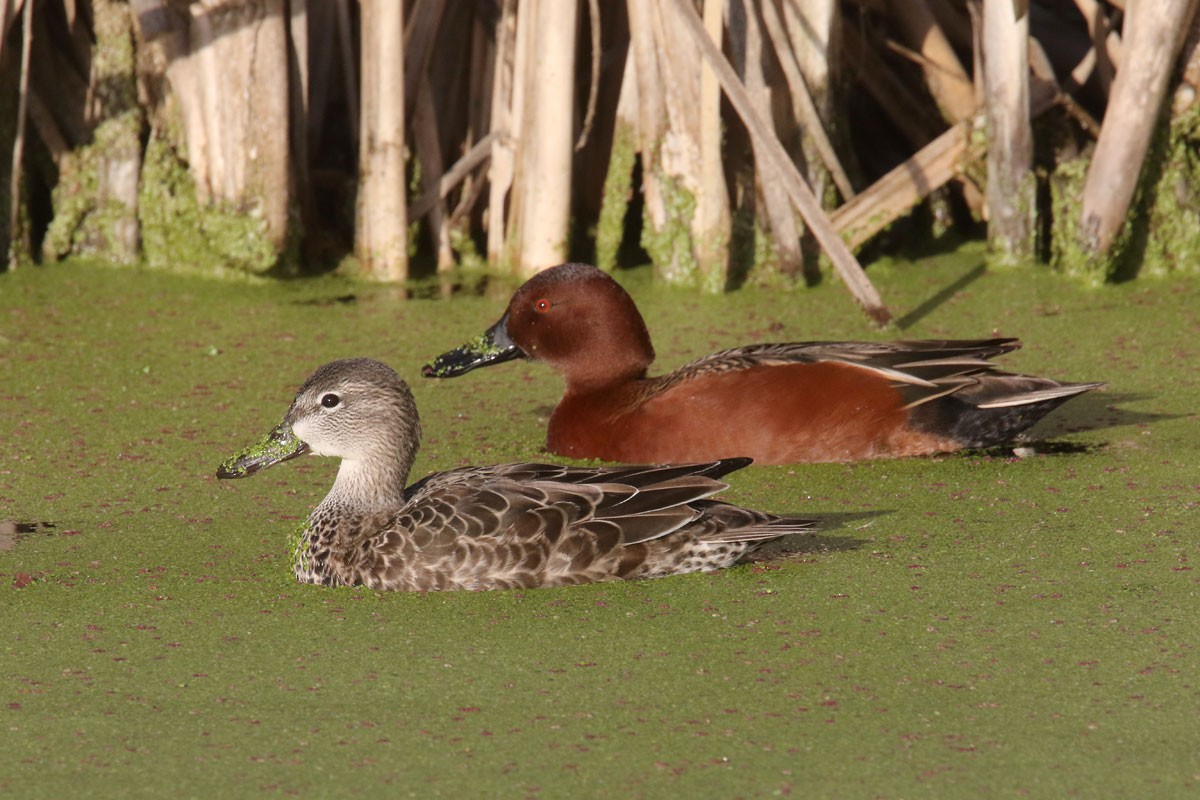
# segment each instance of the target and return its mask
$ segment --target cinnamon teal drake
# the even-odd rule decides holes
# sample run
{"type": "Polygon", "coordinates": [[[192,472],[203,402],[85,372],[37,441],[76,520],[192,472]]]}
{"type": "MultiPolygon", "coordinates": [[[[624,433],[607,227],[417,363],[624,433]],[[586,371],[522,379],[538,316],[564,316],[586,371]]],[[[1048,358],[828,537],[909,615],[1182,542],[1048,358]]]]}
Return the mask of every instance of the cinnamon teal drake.
{"type": "Polygon", "coordinates": [[[296,542],[294,570],[299,581],[327,585],[363,585],[376,589],[414,591],[554,586],[618,579],[649,578],[728,567],[767,541],[815,529],[813,520],[782,518],[707,498],[728,487],[719,478],[749,463],[749,458],[736,458],[679,466],[591,468],[522,463],[463,468],[433,474],[405,488],[421,435],[417,409],[408,385],[389,366],[366,358],[335,361],[319,368],[302,386],[281,422],[262,442],[221,464],[218,478],[241,478],[306,452],[342,459],[332,490],[310,515],[296,542]]]}
{"type": "Polygon", "coordinates": [[[1064,383],[1046,378],[1001,372],[987,360],[1021,347],[1017,339],[862,342],[810,342],[748,345],[708,355],[664,376],[647,376],[655,352],[643,319],[629,294],[606,273],[585,264],[564,264],[539,273],[518,289],[501,319],[472,343],[443,354],[422,370],[426,377],[455,377],[476,368],[521,357],[547,363],[565,378],[565,393],[549,419],[546,447],[556,455],[624,462],[683,463],[744,455],[761,464],[837,461],[912,456],[1013,444],[1038,420],[1071,397],[1104,385],[1099,383],[1064,383]]]}

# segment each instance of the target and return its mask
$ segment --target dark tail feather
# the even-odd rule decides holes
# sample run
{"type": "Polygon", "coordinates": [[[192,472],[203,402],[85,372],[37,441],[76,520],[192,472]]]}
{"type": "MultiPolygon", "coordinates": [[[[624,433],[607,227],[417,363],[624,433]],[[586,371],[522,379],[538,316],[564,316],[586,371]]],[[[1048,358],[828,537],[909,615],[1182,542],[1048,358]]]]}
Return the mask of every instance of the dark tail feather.
{"type": "Polygon", "coordinates": [[[965,448],[982,448],[1015,443],[1030,428],[1042,418],[1074,396],[1101,387],[1103,383],[1063,383],[1043,378],[999,373],[984,377],[974,386],[913,408],[913,421],[919,428],[952,437],[965,448]]]}

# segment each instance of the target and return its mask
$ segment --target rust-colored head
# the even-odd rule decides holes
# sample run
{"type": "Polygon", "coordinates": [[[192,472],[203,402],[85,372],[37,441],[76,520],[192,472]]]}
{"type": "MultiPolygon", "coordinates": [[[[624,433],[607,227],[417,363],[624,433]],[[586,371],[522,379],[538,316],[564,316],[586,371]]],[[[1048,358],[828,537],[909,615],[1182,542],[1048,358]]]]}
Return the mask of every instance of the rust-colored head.
{"type": "Polygon", "coordinates": [[[503,361],[518,355],[547,363],[564,375],[569,389],[591,387],[643,377],[655,355],[646,326],[631,297],[614,279],[593,266],[570,262],[546,270],[531,278],[515,293],[504,316],[478,341],[440,356],[423,371],[427,377],[454,377],[473,368],[503,361]]]}
{"type": "Polygon", "coordinates": [[[615,280],[597,268],[583,264],[564,264],[539,273],[518,290],[509,304],[507,330],[510,340],[530,358],[547,362],[566,377],[569,384],[606,382],[643,376],[655,356],[646,326],[632,298],[615,280]]]}

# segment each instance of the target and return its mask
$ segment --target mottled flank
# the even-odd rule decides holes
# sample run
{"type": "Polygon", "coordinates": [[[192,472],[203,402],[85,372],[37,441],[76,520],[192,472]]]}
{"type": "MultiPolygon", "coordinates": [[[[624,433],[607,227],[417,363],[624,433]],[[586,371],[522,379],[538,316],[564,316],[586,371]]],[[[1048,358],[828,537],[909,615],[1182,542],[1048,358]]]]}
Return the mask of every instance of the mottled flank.
{"type": "Polygon", "coordinates": [[[266,441],[221,465],[217,477],[240,478],[306,451],[343,459],[334,486],[299,532],[294,549],[294,570],[300,582],[412,591],[555,586],[618,579],[648,578],[728,567],[766,541],[815,528],[812,520],[781,518],[706,498],[728,487],[718,478],[750,463],[745,457],[678,466],[638,466],[597,468],[521,463],[459,469],[435,474],[404,488],[419,445],[420,427],[416,407],[407,384],[385,364],[367,359],[350,359],[323,365],[303,386],[283,420],[266,441]]]}
{"type": "Polygon", "coordinates": [[[1016,443],[1039,419],[1070,398],[1103,384],[1065,382],[999,371],[987,360],[1020,347],[1017,339],[935,340],[889,342],[810,342],[749,345],[703,357],[665,376],[647,376],[655,355],[645,323],[629,294],[607,274],[585,264],[566,264],[541,272],[516,291],[505,314],[478,340],[437,357],[422,373],[427,377],[454,377],[476,368],[520,357],[545,362],[565,377],[566,391],[548,423],[547,448],[560,455],[624,462],[682,463],[748,455],[760,464],[841,461],[912,456],[1016,443]]]}

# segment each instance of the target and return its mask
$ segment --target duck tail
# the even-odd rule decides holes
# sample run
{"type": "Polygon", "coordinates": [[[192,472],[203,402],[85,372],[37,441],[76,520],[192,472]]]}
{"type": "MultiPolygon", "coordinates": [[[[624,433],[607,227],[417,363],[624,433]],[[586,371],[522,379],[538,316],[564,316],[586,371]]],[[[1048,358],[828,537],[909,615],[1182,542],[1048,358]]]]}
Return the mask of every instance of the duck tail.
{"type": "Polygon", "coordinates": [[[714,544],[725,543],[762,543],[794,534],[811,534],[820,527],[820,520],[789,517],[781,517],[716,501],[710,501],[703,510],[702,522],[707,523],[708,529],[697,537],[701,541],[714,544]]]}
{"type": "Polygon", "coordinates": [[[1056,383],[1052,385],[1016,394],[999,397],[991,401],[977,403],[977,407],[981,409],[992,409],[1009,408],[1028,405],[1048,405],[1047,410],[1051,410],[1072,397],[1105,386],[1104,383],[1056,383]]]}
{"type": "Polygon", "coordinates": [[[984,448],[1019,442],[1026,432],[1045,416],[1073,397],[1103,387],[1104,383],[1066,383],[1039,377],[1005,373],[989,373],[977,376],[972,384],[912,409],[914,424],[923,429],[952,438],[966,448],[984,448]]]}

